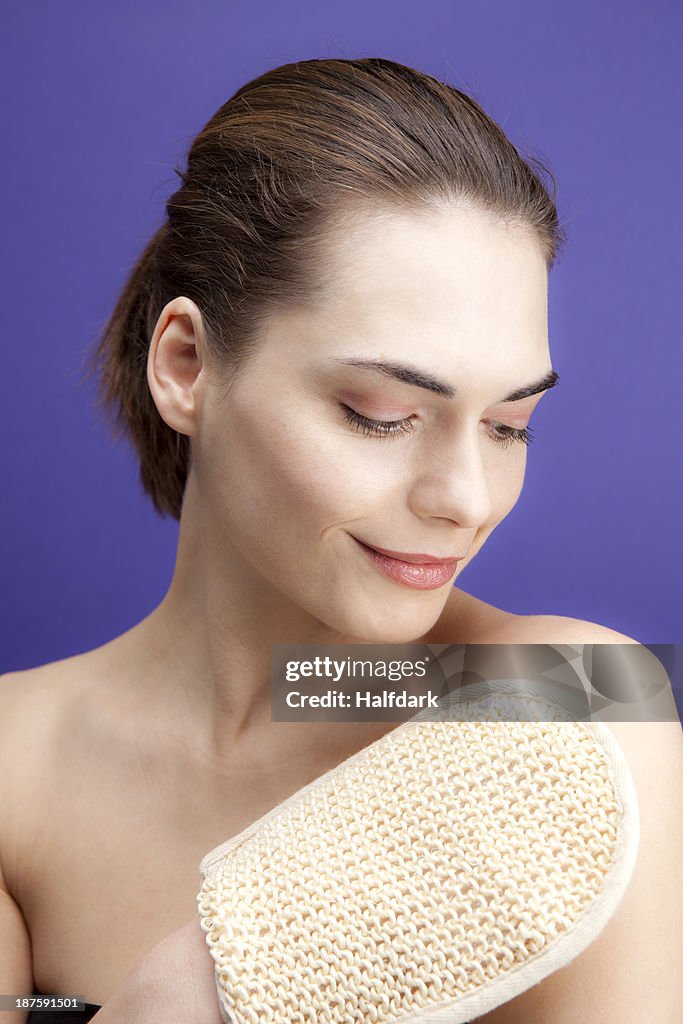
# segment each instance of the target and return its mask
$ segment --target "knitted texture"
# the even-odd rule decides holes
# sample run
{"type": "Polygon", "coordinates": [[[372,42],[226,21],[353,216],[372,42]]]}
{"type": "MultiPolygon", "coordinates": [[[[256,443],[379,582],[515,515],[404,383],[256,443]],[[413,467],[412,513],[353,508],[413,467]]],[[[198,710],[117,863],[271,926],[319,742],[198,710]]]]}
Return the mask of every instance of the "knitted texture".
{"type": "Polygon", "coordinates": [[[197,898],[201,922],[213,958],[221,1015],[229,1024],[407,1024],[413,1022],[459,1024],[512,998],[576,956],[596,936],[618,904],[632,872],[638,841],[637,805],[630,775],[619,746],[603,724],[576,722],[409,722],[390,732],[299,791],[201,861],[202,886],[197,898]]]}

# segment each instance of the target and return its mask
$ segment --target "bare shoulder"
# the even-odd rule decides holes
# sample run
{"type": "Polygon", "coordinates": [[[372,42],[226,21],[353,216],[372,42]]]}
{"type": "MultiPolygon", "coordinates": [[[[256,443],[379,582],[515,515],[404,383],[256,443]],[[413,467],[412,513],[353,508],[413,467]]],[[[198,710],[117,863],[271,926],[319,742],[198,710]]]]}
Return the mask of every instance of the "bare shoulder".
{"type": "Polygon", "coordinates": [[[427,637],[428,642],[442,643],[535,643],[566,644],[605,643],[626,643],[635,644],[639,641],[610,627],[590,621],[554,614],[519,614],[503,609],[454,587],[439,620],[427,637]]]}
{"type": "Polygon", "coordinates": [[[10,672],[0,676],[0,792],[7,797],[10,787],[15,791],[40,770],[44,771],[60,731],[60,725],[69,706],[75,702],[83,677],[76,659],[66,659],[38,667],[10,672]]]}
{"type": "Polygon", "coordinates": [[[4,719],[7,732],[14,733],[18,719],[32,718],[36,728],[49,725],[51,715],[67,710],[88,696],[104,693],[110,686],[111,680],[115,678],[120,682],[122,665],[130,664],[132,630],[98,647],[41,665],[0,675],[0,724],[4,719]]]}
{"type": "Polygon", "coordinates": [[[83,707],[83,697],[93,673],[89,671],[92,661],[86,653],[32,668],[9,672],[0,676],[0,802],[3,813],[2,845],[6,847],[13,809],[23,812],[22,808],[35,807],[51,778],[56,758],[73,746],[73,738],[78,731],[79,713],[83,707]]]}
{"type": "Polygon", "coordinates": [[[35,807],[42,802],[39,796],[44,790],[45,780],[50,777],[50,759],[56,722],[56,710],[54,672],[46,666],[37,669],[29,669],[10,672],[0,676],[0,822],[0,874],[3,889],[15,895],[16,889],[19,839],[25,817],[32,814],[35,807]]]}
{"type": "Polygon", "coordinates": [[[4,764],[7,752],[20,744],[29,742],[40,732],[44,733],[56,702],[59,679],[61,675],[52,664],[35,668],[13,671],[0,676],[0,756],[4,764]]]}
{"type": "Polygon", "coordinates": [[[18,727],[31,720],[36,731],[47,726],[52,712],[56,711],[62,701],[82,685],[83,671],[87,664],[87,655],[79,655],[32,668],[14,671],[0,675],[0,736],[7,741],[17,734],[18,727]]]}
{"type": "Polygon", "coordinates": [[[506,618],[497,620],[496,631],[497,642],[541,643],[556,644],[579,644],[598,643],[637,644],[639,641],[610,627],[590,621],[559,615],[548,614],[518,615],[507,613],[506,618]]]}
{"type": "Polygon", "coordinates": [[[6,767],[15,768],[10,773],[13,785],[40,765],[43,771],[48,770],[50,755],[72,747],[75,737],[84,733],[89,709],[105,704],[105,696],[111,688],[108,684],[111,674],[108,661],[111,644],[36,667],[0,674],[0,778],[6,767]]]}

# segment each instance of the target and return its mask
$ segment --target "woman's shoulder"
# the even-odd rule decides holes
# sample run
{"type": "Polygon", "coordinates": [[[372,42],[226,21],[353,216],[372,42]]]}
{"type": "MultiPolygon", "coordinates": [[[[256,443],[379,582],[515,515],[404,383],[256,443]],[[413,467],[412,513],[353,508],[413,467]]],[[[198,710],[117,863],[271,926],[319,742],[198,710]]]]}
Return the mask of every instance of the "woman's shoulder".
{"type": "Polygon", "coordinates": [[[624,643],[635,644],[639,642],[627,635],[599,623],[557,614],[520,614],[505,610],[454,587],[440,619],[428,637],[429,642],[440,643],[543,643],[554,644],[624,643]]]}
{"type": "Polygon", "coordinates": [[[102,695],[108,692],[106,659],[102,657],[103,647],[37,666],[8,672],[0,676],[0,777],[5,776],[7,767],[11,769],[12,787],[16,791],[23,776],[29,782],[40,771],[49,773],[51,761],[62,756],[66,748],[72,749],[77,736],[82,735],[95,707],[102,703],[102,695]]]}
{"type": "Polygon", "coordinates": [[[75,707],[78,673],[64,661],[13,671],[0,675],[0,818],[2,825],[0,832],[0,861],[3,866],[4,883],[18,900],[21,874],[26,868],[23,837],[30,831],[34,843],[45,827],[45,816],[55,804],[56,796],[53,790],[53,780],[59,773],[61,759],[68,755],[68,729],[66,723],[75,717],[68,708],[75,707]]]}
{"type": "Polygon", "coordinates": [[[0,781],[0,797],[10,784],[13,792],[21,797],[22,781],[32,786],[39,774],[48,772],[52,756],[59,748],[66,722],[76,718],[80,692],[83,687],[84,667],[78,657],[0,674],[0,779],[5,779],[6,787],[0,781]]]}
{"type": "Polygon", "coordinates": [[[6,731],[14,734],[26,715],[37,719],[47,726],[52,713],[57,711],[64,701],[75,696],[82,689],[88,668],[94,660],[94,652],[88,652],[37,666],[11,671],[0,675],[0,722],[6,731]]]}
{"type": "Polygon", "coordinates": [[[136,627],[97,647],[36,666],[0,674],[0,710],[12,715],[18,715],[38,713],[47,724],[50,714],[68,710],[78,702],[94,698],[107,692],[115,680],[118,691],[126,678],[124,667],[133,663],[130,657],[136,627]]]}
{"type": "MultiPolygon", "coordinates": [[[[651,679],[652,693],[660,694],[660,702],[657,706],[657,720],[652,722],[635,722],[636,726],[652,726],[649,730],[643,727],[638,734],[641,742],[645,742],[646,733],[652,737],[658,735],[657,725],[663,726],[658,733],[671,735],[674,748],[680,743],[681,722],[671,682],[666,670],[655,654],[637,640],[608,626],[588,620],[553,614],[535,614],[525,615],[509,612],[460,591],[451,598],[438,623],[424,641],[435,644],[545,644],[569,649],[572,658],[581,653],[583,645],[633,645],[636,649],[633,653],[632,670],[651,679]]],[[[605,724],[619,739],[635,721],[609,721],[605,715],[605,724]]],[[[616,660],[625,665],[626,654],[619,651],[616,660]]]]}
{"type": "Polygon", "coordinates": [[[48,728],[61,696],[68,687],[69,674],[61,661],[33,667],[11,671],[0,675],[0,752],[7,749],[7,744],[13,741],[30,743],[37,733],[48,728]]]}

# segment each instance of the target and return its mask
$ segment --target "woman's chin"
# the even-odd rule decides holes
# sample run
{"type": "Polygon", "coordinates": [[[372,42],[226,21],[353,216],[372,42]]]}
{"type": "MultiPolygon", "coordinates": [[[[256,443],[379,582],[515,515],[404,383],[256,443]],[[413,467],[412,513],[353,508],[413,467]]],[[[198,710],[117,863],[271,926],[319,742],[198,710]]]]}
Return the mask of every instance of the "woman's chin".
{"type": "Polygon", "coordinates": [[[436,612],[399,616],[395,610],[389,615],[384,614],[370,615],[365,617],[362,624],[355,626],[352,635],[356,638],[355,642],[397,644],[420,642],[423,637],[431,630],[441,611],[436,612]]]}

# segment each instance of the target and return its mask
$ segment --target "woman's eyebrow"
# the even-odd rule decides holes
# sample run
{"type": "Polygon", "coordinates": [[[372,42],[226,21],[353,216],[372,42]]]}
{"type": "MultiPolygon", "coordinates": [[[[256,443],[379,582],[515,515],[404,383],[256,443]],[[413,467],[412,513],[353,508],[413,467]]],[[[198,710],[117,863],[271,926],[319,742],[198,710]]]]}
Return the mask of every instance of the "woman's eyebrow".
{"type": "MultiPolygon", "coordinates": [[[[369,360],[353,358],[343,358],[334,360],[343,364],[372,370],[378,372],[404,383],[423,388],[449,399],[454,398],[457,392],[455,388],[444,382],[439,381],[430,375],[411,366],[380,360],[369,360]]],[[[498,401],[503,402],[517,401],[550,389],[559,381],[559,374],[552,369],[541,380],[516,388],[506,396],[498,401]]]]}

